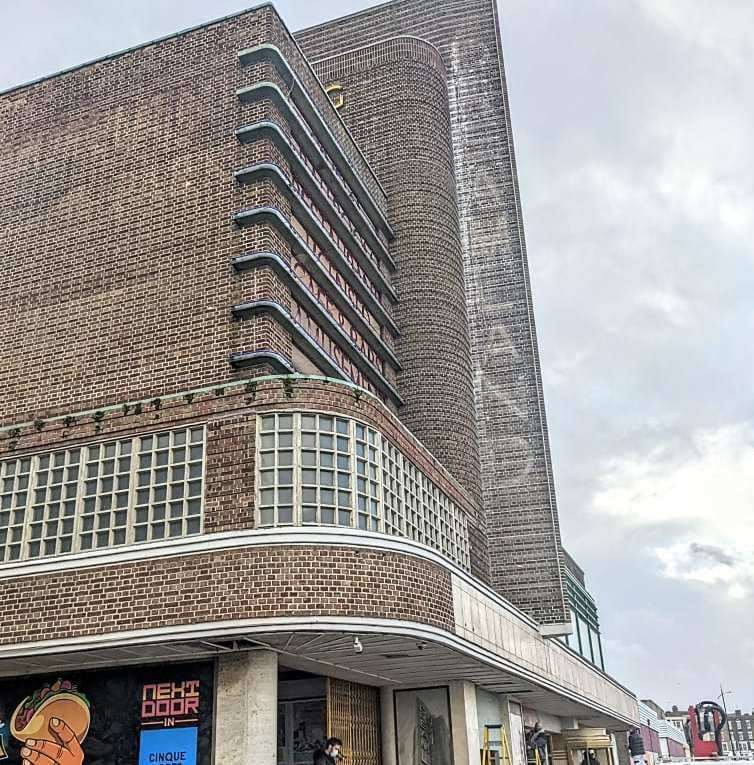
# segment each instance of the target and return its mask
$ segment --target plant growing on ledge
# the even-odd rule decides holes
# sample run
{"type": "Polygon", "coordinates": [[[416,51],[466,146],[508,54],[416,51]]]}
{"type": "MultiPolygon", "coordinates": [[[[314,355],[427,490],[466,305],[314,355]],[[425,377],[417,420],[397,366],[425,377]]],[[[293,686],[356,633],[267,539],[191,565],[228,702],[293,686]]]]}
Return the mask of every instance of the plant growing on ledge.
{"type": "Polygon", "coordinates": [[[293,396],[294,392],[294,388],[293,381],[289,378],[285,377],[287,378],[283,378],[282,384],[283,384],[284,395],[290,400],[293,396]]]}
{"type": "Polygon", "coordinates": [[[14,427],[8,431],[8,436],[9,440],[16,440],[20,437],[21,433],[21,429],[18,427],[14,427]]]}

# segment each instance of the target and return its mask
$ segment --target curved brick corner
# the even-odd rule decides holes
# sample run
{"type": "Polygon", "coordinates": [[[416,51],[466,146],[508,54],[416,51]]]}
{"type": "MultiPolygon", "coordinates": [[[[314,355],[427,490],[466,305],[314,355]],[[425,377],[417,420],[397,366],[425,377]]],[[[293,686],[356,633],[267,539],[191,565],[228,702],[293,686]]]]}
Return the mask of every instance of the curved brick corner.
{"type": "Polygon", "coordinates": [[[139,562],[6,580],[3,585],[4,602],[13,619],[4,623],[0,637],[2,645],[213,622],[259,618],[301,616],[371,617],[415,622],[453,631],[453,610],[450,574],[435,564],[406,555],[354,548],[322,549],[300,546],[282,547],[256,547],[139,562]]]}
{"type": "Polygon", "coordinates": [[[425,41],[411,37],[396,37],[316,63],[321,80],[340,82],[345,98],[342,113],[358,143],[364,146],[388,193],[390,219],[397,237],[390,247],[398,267],[394,282],[399,299],[394,315],[402,336],[396,342],[396,352],[404,370],[397,375],[399,391],[406,404],[400,411],[401,419],[475,497],[480,497],[479,458],[461,240],[455,188],[454,163],[445,66],[436,48],[425,41]]]}

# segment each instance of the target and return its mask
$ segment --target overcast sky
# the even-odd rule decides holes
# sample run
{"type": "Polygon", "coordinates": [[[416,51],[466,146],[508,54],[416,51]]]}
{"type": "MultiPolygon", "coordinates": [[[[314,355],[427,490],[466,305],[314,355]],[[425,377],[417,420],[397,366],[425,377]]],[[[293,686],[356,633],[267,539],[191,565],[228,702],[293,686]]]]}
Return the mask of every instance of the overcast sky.
{"type": "MultiPolygon", "coordinates": [[[[720,681],[732,692],[728,704],[750,710],[754,705],[754,124],[754,1],[742,0],[508,0],[501,4],[501,20],[564,542],[584,567],[601,611],[608,670],[643,697],[681,706],[717,695],[720,681]]],[[[242,9],[246,4],[229,0],[50,0],[0,1],[0,89],[242,9]]],[[[278,0],[276,5],[292,29],[299,28],[370,5],[362,0],[278,0]]]]}

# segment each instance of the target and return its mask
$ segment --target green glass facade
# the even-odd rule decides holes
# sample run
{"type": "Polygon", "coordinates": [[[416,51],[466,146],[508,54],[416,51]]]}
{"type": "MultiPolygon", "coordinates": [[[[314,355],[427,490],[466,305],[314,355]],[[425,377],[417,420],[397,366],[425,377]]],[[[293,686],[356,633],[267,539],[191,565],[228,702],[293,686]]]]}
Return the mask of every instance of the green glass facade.
{"type": "Polygon", "coordinates": [[[562,638],[563,642],[576,651],[591,663],[604,671],[605,667],[600,631],[597,604],[585,587],[584,573],[567,552],[563,551],[566,564],[566,590],[571,611],[572,634],[562,638]]]}

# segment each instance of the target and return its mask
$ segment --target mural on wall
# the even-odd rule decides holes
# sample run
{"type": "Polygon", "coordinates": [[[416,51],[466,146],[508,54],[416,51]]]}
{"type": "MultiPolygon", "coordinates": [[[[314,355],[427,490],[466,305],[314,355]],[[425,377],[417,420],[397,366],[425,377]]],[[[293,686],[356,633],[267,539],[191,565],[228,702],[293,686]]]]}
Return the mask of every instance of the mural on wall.
{"type": "Polygon", "coordinates": [[[82,765],[84,758],[82,745],[88,733],[91,720],[89,701],[70,680],[58,679],[37,688],[20,702],[10,717],[9,724],[10,733],[21,745],[20,756],[36,762],[49,760],[57,765],[82,765]]]}
{"type": "Polygon", "coordinates": [[[50,678],[28,677],[0,682],[0,762],[4,765],[19,765],[25,761],[56,765],[156,765],[162,763],[179,763],[183,765],[210,765],[212,754],[212,710],[214,674],[212,664],[175,665],[86,672],[50,678]]]}
{"type": "Polygon", "coordinates": [[[395,691],[396,732],[398,744],[398,765],[452,765],[452,746],[448,691],[447,687],[405,691],[395,691]]]}

